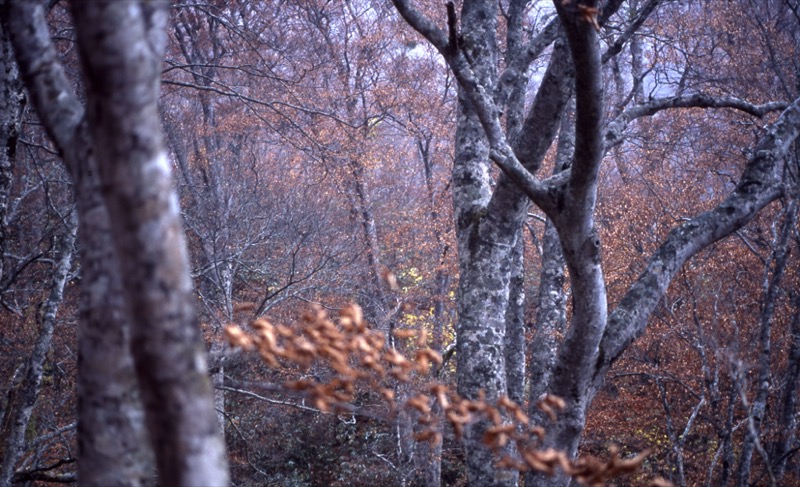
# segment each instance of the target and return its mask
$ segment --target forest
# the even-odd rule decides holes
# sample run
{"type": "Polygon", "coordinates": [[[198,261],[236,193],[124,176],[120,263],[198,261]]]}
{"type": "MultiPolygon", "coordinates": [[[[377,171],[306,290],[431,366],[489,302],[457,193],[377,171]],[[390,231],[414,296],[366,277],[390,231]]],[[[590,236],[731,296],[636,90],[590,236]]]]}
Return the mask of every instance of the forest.
{"type": "Polygon", "coordinates": [[[800,143],[800,0],[0,0],[0,485],[175,486],[396,486],[411,487],[628,486],[800,486],[800,143]]]}

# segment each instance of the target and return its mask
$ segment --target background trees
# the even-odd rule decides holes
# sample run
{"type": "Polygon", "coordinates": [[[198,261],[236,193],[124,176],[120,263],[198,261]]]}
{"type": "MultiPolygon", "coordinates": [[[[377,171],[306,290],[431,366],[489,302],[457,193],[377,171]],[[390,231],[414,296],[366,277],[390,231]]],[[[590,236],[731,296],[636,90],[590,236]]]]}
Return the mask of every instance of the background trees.
{"type": "MultiPolygon", "coordinates": [[[[215,378],[217,419],[224,426],[234,482],[334,485],[341,483],[455,485],[468,477],[475,485],[517,485],[518,474],[494,468],[494,455],[482,446],[485,424],[472,425],[461,443],[447,430],[441,450],[426,450],[410,441],[414,425],[406,418],[379,422],[381,400],[368,389],[356,395],[357,415],[327,415],[275,385],[297,377],[325,381],[327,370],[268,369],[255,357],[225,352],[221,326],[263,317],[290,323],[311,302],[336,310],[352,300],[363,305],[372,325],[389,333],[400,327],[427,331],[428,341],[397,340],[393,344],[410,352],[427,344],[449,356],[438,376],[469,398],[511,396],[547,428],[546,446],[601,455],[615,442],[627,453],[653,448],[645,473],[685,485],[795,481],[797,473],[795,425],[798,372],[796,156],[790,143],[796,134],[796,6],[790,0],[714,2],[627,1],[593,2],[461,2],[448,8],[425,2],[309,2],[177,2],[168,21],[145,7],[134,24],[166,33],[159,108],[165,142],[154,124],[157,49],[149,55],[148,104],[109,114],[109,105],[109,66],[91,61],[99,49],[78,60],[81,43],[63,4],[48,3],[49,38],[32,2],[5,3],[4,39],[15,32],[20,71],[28,78],[28,109],[6,41],[0,174],[1,285],[5,390],[17,398],[24,385],[10,380],[50,322],[59,332],[43,367],[40,399],[23,428],[17,461],[6,447],[2,455],[16,479],[75,472],[71,383],[77,373],[81,478],[113,471],[100,466],[124,455],[140,459],[118,476],[136,484],[150,472],[149,451],[125,447],[142,443],[142,409],[153,412],[156,395],[136,393],[133,365],[145,387],[164,370],[179,371],[168,364],[145,371],[152,350],[178,336],[196,337],[189,300],[196,306],[215,378]],[[141,185],[163,199],[118,201],[114,184],[135,189],[136,173],[116,173],[153,159],[163,148],[173,166],[189,265],[171,270],[139,259],[160,255],[181,266],[176,218],[141,227],[132,217],[173,211],[163,164],[152,166],[162,180],[141,185]],[[77,263],[57,274],[71,215],[73,193],[79,219],[77,263]],[[56,322],[36,310],[60,275],[65,275],[62,309],[56,322]],[[553,424],[535,405],[544,392],[565,398],[567,411],[553,424]],[[139,163],[117,138],[136,117],[136,140],[151,140],[139,163]],[[92,450],[94,433],[133,439],[105,452],[92,450]],[[59,74],[31,68],[52,41],[47,66],[61,66],[59,74]],[[165,327],[174,318],[185,331],[160,335],[146,326],[165,327]],[[73,94],[73,86],[87,90],[88,112],[73,94]],[[64,97],[46,98],[45,86],[58,86],[64,97]],[[143,285],[154,268],[160,283],[143,285]],[[154,227],[167,231],[162,237],[142,233],[154,227]],[[118,407],[118,421],[100,413],[118,407]],[[170,318],[144,315],[146,310],[166,312],[170,318]],[[71,183],[56,163],[64,159],[71,183]]],[[[87,35],[123,14],[74,26],[87,35]]],[[[3,401],[4,422],[24,411],[10,399],[3,401]]],[[[525,483],[565,482],[528,476],[525,483]]]]}

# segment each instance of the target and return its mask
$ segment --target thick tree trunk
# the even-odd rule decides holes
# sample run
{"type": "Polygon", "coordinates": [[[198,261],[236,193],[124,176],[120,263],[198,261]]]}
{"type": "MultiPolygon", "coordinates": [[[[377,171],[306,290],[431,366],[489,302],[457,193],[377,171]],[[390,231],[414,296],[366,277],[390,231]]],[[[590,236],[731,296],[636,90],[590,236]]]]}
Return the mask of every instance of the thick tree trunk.
{"type": "Polygon", "coordinates": [[[24,451],[26,442],[25,435],[40,389],[44,365],[51,344],[59,307],[63,298],[64,287],[71,270],[77,224],[77,215],[73,212],[72,216],[64,233],[58,236],[55,248],[55,265],[49,294],[46,300],[42,303],[39,318],[39,332],[30,356],[18,381],[13,384],[14,389],[6,406],[0,426],[0,485],[10,485],[17,462],[24,451]]]}
{"type": "Polygon", "coordinates": [[[146,413],[146,421],[157,459],[159,481],[165,485],[226,485],[228,481],[224,445],[219,437],[211,384],[207,374],[203,343],[193,305],[193,293],[177,198],[172,186],[170,166],[163,148],[158,111],[160,64],[164,46],[167,13],[164,4],[102,3],[88,1],[74,3],[73,11],[87,84],[88,118],[96,150],[99,172],[112,225],[112,233],[120,264],[124,294],[131,314],[133,354],[146,413]]]}
{"type": "MultiPolygon", "coordinates": [[[[513,268],[512,257],[530,203],[507,176],[501,176],[494,191],[488,170],[490,145],[483,123],[474,109],[473,100],[462,90],[459,99],[453,184],[460,273],[458,301],[459,310],[458,341],[458,374],[459,394],[475,399],[482,388],[488,398],[493,399],[509,392],[506,382],[506,322],[513,268]]],[[[513,140],[515,153],[532,172],[538,168],[557,131],[559,120],[570,94],[571,67],[568,56],[554,56],[543,79],[541,89],[513,140]],[[529,137],[530,133],[536,133],[538,137],[529,137]]],[[[496,59],[494,5],[466,2],[462,11],[463,50],[472,61],[474,73],[490,93],[494,87],[496,59]]],[[[477,485],[494,485],[494,474],[498,475],[498,485],[512,485],[517,483],[517,475],[493,470],[490,454],[480,445],[483,426],[479,424],[468,430],[466,444],[471,482],[477,485]]],[[[564,53],[564,43],[558,43],[555,52],[564,53]]]]}
{"type": "Polygon", "coordinates": [[[140,486],[152,483],[154,463],[144,422],[144,416],[130,348],[130,330],[112,238],[108,214],[100,192],[98,175],[92,158],[86,152],[70,166],[84,168],[75,184],[80,218],[79,232],[81,269],[81,289],[79,331],[78,395],[78,442],[79,450],[78,477],[82,485],[102,487],[109,486],[140,486]]]}
{"type": "Polygon", "coordinates": [[[127,314],[121,294],[121,286],[111,234],[109,218],[101,193],[98,173],[92,153],[92,144],[83,116],[83,110],[62,70],[48,36],[43,10],[35,2],[16,2],[7,14],[12,23],[16,53],[34,104],[45,127],[61,153],[73,180],[79,223],[80,257],[82,268],[79,332],[78,410],[79,422],[79,477],[83,485],[116,485],[135,486],[149,483],[153,473],[152,454],[147,446],[147,438],[128,339],[127,314]]]}
{"type": "MultiPolygon", "coordinates": [[[[515,239],[519,234],[513,230],[522,222],[509,222],[501,220],[508,215],[521,213],[519,208],[507,208],[505,214],[486,214],[484,209],[469,208],[475,201],[463,200],[488,192],[488,173],[485,156],[474,158],[457,150],[454,182],[460,274],[458,296],[459,321],[457,328],[457,377],[459,394],[468,398],[477,398],[482,391],[490,402],[507,394],[505,359],[506,310],[509,298],[511,271],[508,254],[517,244],[515,239]]],[[[481,442],[487,424],[478,423],[468,426],[464,440],[467,453],[467,466],[471,485],[500,486],[517,484],[517,473],[493,469],[493,455],[481,442]]],[[[462,140],[470,130],[477,139],[470,142],[472,147],[481,146],[479,128],[463,115],[459,117],[459,131],[456,137],[462,140]]]]}
{"type": "MultiPolygon", "coordinates": [[[[487,209],[492,193],[492,183],[488,166],[489,147],[481,125],[465,96],[459,95],[453,187],[459,263],[457,346],[457,378],[459,395],[469,398],[477,398],[481,392],[491,401],[507,394],[505,358],[506,311],[509,297],[511,273],[509,257],[515,246],[521,221],[518,216],[527,206],[521,201],[505,200],[511,206],[498,206],[496,213],[489,213],[487,209]]],[[[476,2],[465,2],[462,17],[466,48],[473,52],[484,79],[491,82],[494,75],[494,10],[488,5],[480,5],[476,2]]],[[[518,473],[493,469],[494,455],[481,444],[486,425],[481,422],[470,425],[466,430],[464,445],[467,455],[467,468],[470,485],[509,486],[516,485],[518,473]]]]}

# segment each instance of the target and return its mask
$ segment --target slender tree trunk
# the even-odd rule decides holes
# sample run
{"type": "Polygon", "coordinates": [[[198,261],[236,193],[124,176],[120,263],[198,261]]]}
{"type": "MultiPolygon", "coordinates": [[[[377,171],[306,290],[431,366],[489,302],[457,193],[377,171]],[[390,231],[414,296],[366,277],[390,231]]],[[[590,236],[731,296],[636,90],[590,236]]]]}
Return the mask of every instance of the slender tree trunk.
{"type": "Polygon", "coordinates": [[[780,437],[774,449],[773,458],[775,475],[778,480],[785,474],[790,448],[796,442],[798,425],[797,405],[798,401],[798,388],[800,384],[800,293],[793,299],[795,311],[790,326],[790,341],[787,363],[786,383],[783,389],[780,404],[780,417],[779,421],[780,437]]]}
{"type": "Polygon", "coordinates": [[[719,485],[727,485],[731,475],[731,471],[734,465],[734,449],[733,442],[735,405],[737,401],[735,388],[731,386],[728,396],[728,402],[726,410],[725,426],[722,439],[722,467],[719,479],[719,485]]]}
{"type": "MultiPolygon", "coordinates": [[[[0,18],[0,77],[0,136],[0,284],[4,280],[4,257],[6,248],[7,216],[10,193],[12,188],[13,172],[16,156],[22,110],[24,106],[24,99],[7,27],[5,22],[0,18]]],[[[6,8],[1,1],[0,8],[6,8]]]]}
{"type": "MultiPolygon", "coordinates": [[[[788,256],[788,245],[792,229],[796,227],[797,219],[797,200],[791,199],[785,211],[784,223],[775,243],[775,249],[773,253],[773,268],[765,270],[764,297],[759,321],[760,326],[758,339],[759,353],[756,367],[757,371],[756,395],[753,401],[752,408],[748,413],[752,418],[754,431],[746,433],[739,461],[736,483],[737,487],[746,487],[749,483],[751,468],[752,456],[756,446],[761,441],[752,434],[760,434],[761,425],[765,417],[771,379],[771,331],[775,310],[776,302],[781,291],[781,284],[788,256]]],[[[765,462],[764,469],[771,469],[770,463],[765,462]]]]}
{"type": "Polygon", "coordinates": [[[355,195],[353,210],[358,214],[360,224],[362,228],[363,236],[366,245],[367,259],[375,295],[375,303],[371,306],[375,319],[381,320],[386,325],[382,331],[386,333],[391,333],[392,329],[388,327],[389,322],[386,315],[389,311],[388,297],[385,289],[387,285],[383,277],[384,268],[381,262],[381,251],[376,222],[374,216],[365,166],[362,162],[356,159],[349,159],[348,167],[352,181],[352,189],[355,195]]]}
{"type": "Polygon", "coordinates": [[[51,345],[58,310],[63,298],[64,287],[71,270],[77,223],[77,215],[73,212],[64,233],[58,236],[55,248],[55,265],[48,298],[42,303],[39,318],[39,334],[24,369],[22,380],[12,385],[15,389],[11,395],[11,399],[5,408],[0,431],[0,443],[2,463],[0,467],[0,485],[10,485],[17,462],[25,449],[25,433],[40,391],[44,364],[51,345]]]}
{"type": "MultiPolygon", "coordinates": [[[[431,137],[417,138],[417,148],[423,167],[429,206],[429,223],[434,229],[434,234],[437,245],[436,251],[439,256],[439,262],[434,274],[431,292],[433,297],[432,328],[432,340],[428,346],[441,354],[443,349],[444,329],[447,319],[446,297],[450,286],[450,277],[445,268],[445,261],[448,250],[448,246],[440,229],[441,217],[437,200],[433,175],[433,163],[431,151],[431,137]]],[[[442,441],[434,444],[423,442],[416,445],[415,462],[415,472],[416,482],[422,487],[441,487],[441,477],[442,441]]],[[[435,399],[431,409],[431,416],[441,418],[442,414],[441,405],[435,399]]]]}
{"type": "MultiPolygon", "coordinates": [[[[530,387],[528,396],[530,417],[543,421],[545,417],[536,405],[537,401],[548,392],[552,372],[559,344],[558,336],[562,335],[566,326],[566,293],[564,288],[566,277],[566,267],[559,237],[552,220],[547,218],[542,238],[541,270],[538,293],[536,300],[536,314],[533,328],[535,333],[530,344],[530,387]]],[[[558,141],[556,163],[554,167],[554,175],[569,169],[574,152],[575,134],[573,117],[569,115],[574,107],[568,107],[567,114],[562,118],[558,141]]],[[[532,477],[528,483],[536,481],[532,477]]]]}
{"type": "Polygon", "coordinates": [[[508,305],[506,309],[505,321],[506,325],[504,340],[504,348],[507,386],[507,396],[517,404],[523,404],[526,366],[525,288],[524,271],[524,243],[521,228],[513,230],[517,237],[516,243],[509,257],[511,268],[508,305]]]}

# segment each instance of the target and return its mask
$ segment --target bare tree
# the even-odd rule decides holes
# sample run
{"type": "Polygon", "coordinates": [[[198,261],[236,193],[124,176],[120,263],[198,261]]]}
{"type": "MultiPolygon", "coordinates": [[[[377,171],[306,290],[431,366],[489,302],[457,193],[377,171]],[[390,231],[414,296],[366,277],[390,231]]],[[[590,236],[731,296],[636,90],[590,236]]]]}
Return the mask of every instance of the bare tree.
{"type": "MultiPolygon", "coordinates": [[[[623,139],[628,121],[672,107],[731,107],[757,115],[788,106],[784,103],[756,106],[738,99],[710,97],[700,94],[642,101],[607,121],[602,66],[636,31],[659,2],[649,1],[638,16],[618,27],[620,33],[603,54],[598,32],[623,1],[552,2],[558,17],[524,41],[523,21],[513,16],[524,15],[526,2],[509,2],[501,12],[497,2],[464,1],[459,15],[451,2],[447,9],[447,30],[442,29],[407,0],[393,0],[400,14],[441,53],[459,82],[460,109],[456,137],[456,163],[453,176],[460,263],[458,346],[458,391],[468,397],[476,397],[481,389],[491,399],[508,393],[503,349],[507,326],[505,319],[513,266],[510,252],[514,247],[530,200],[552,220],[560,240],[572,294],[572,318],[557,351],[546,385],[531,386],[565,398],[567,408],[559,421],[548,428],[545,444],[575,455],[588,408],[609,368],[634,339],[644,332],[649,318],[677,271],[692,255],[738,229],[783,192],[781,164],[800,128],[800,104],[792,103],[759,141],[733,192],[719,206],[674,228],[651,257],[648,265],[614,310],[609,311],[601,254],[602,247],[595,221],[599,169],[607,149],[623,139]],[[575,93],[575,149],[568,170],[546,179],[536,176],[546,153],[555,138],[562,114],[575,93]],[[554,40],[553,53],[529,109],[509,102],[532,61],[554,40]],[[509,37],[518,36],[502,50],[497,40],[497,18],[505,15],[509,37]],[[526,113],[519,123],[503,128],[500,116],[526,113]],[[495,185],[487,165],[492,162],[503,171],[495,185]]],[[[492,468],[491,456],[479,447],[483,429],[478,424],[466,433],[469,480],[477,485],[515,485],[516,476],[492,468]]],[[[539,478],[536,485],[564,485],[568,478],[539,478]]]]}
{"type": "Polygon", "coordinates": [[[49,295],[41,305],[39,333],[30,356],[24,365],[17,370],[9,391],[9,399],[3,412],[0,425],[0,458],[2,462],[0,466],[0,484],[9,485],[14,476],[17,463],[26,446],[25,435],[41,386],[44,366],[51,344],[55,328],[58,311],[63,298],[65,284],[70,276],[77,227],[76,214],[73,212],[62,233],[57,238],[57,247],[55,251],[55,263],[49,295]]]}

